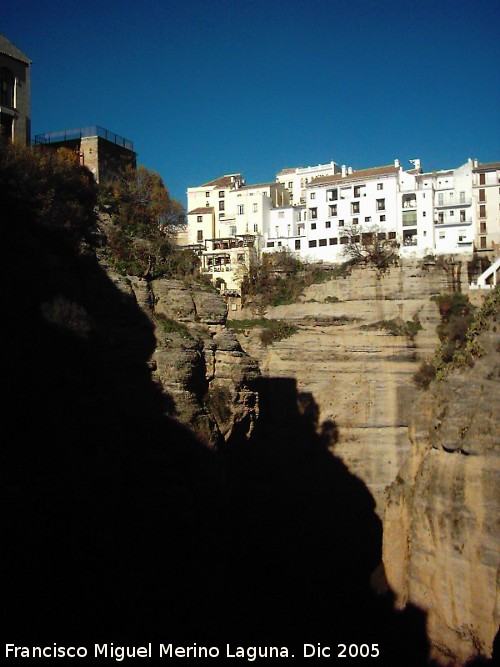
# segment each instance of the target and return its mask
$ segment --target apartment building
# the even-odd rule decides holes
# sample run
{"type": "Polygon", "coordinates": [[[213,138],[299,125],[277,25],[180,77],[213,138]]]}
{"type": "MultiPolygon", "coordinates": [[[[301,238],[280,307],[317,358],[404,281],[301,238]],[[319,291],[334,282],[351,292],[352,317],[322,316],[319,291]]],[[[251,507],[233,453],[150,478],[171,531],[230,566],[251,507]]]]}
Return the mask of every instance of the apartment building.
{"type": "Polygon", "coordinates": [[[290,168],[286,168],[277,173],[276,180],[284,185],[289,194],[289,203],[293,205],[302,205],[306,203],[306,189],[309,183],[314,179],[320,177],[333,175],[341,171],[339,166],[332,160],[330,163],[320,164],[315,166],[290,168]]]}
{"type": "Polygon", "coordinates": [[[488,163],[480,163],[474,159],[472,171],[472,196],[473,200],[472,207],[477,219],[477,227],[474,238],[476,249],[481,252],[493,251],[497,257],[500,250],[500,162],[488,163]]]}
{"type": "Polygon", "coordinates": [[[0,139],[23,145],[30,145],[30,59],[4,36],[0,34],[0,139]]]}
{"type": "Polygon", "coordinates": [[[363,234],[377,233],[381,239],[396,240],[401,257],[423,257],[430,254],[471,256],[474,250],[490,252],[500,249],[500,162],[481,164],[470,159],[455,169],[424,172],[419,159],[410,160],[411,168],[405,171],[397,158],[392,164],[357,170],[344,166],[340,168],[333,162],[315,167],[285,169],[278,173],[276,182],[247,186],[239,174],[229,175],[188,191],[189,213],[189,242],[203,249],[205,271],[221,265],[216,253],[225,251],[225,257],[219,260],[233,266],[234,260],[228,250],[239,248],[238,271],[247,259],[241,248],[252,247],[252,257],[258,258],[262,252],[278,252],[286,249],[306,261],[342,262],[345,257],[345,245],[363,239],[363,234]],[[221,239],[225,239],[225,248],[220,245],[221,239]]]}
{"type": "Polygon", "coordinates": [[[188,204],[186,245],[199,251],[202,259],[202,271],[210,275],[215,283],[224,283],[223,287],[228,290],[237,289],[245,272],[250,266],[251,262],[256,261],[261,251],[265,231],[269,226],[270,211],[275,207],[288,205],[289,194],[283,184],[277,181],[247,185],[240,172],[221,176],[198,187],[188,188],[187,193],[188,204]]]}

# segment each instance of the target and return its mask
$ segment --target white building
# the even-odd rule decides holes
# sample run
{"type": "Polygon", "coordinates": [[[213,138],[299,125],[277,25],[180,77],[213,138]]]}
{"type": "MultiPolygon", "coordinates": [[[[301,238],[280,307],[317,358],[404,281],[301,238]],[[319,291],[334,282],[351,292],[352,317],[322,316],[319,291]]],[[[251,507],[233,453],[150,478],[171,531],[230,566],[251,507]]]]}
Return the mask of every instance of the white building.
{"type": "Polygon", "coordinates": [[[290,168],[286,168],[277,173],[276,180],[284,185],[289,194],[289,203],[295,205],[306,204],[306,189],[308,185],[314,178],[332,175],[340,172],[340,168],[335,162],[331,161],[330,163],[320,164],[315,166],[290,168]]]}
{"type": "Polygon", "coordinates": [[[411,160],[412,168],[405,171],[397,158],[392,165],[356,170],[331,163],[314,167],[285,169],[278,173],[276,182],[247,186],[240,174],[227,175],[197,188],[188,188],[188,242],[202,249],[204,270],[215,274],[223,271],[214,267],[225,266],[224,272],[232,275],[227,284],[237,285],[241,278],[242,263],[248,264],[265,252],[290,251],[305,261],[344,262],[344,246],[350,242],[362,240],[364,234],[377,233],[380,237],[398,241],[400,255],[404,257],[422,257],[433,254],[471,256],[475,249],[498,252],[500,248],[500,162],[480,164],[470,159],[458,168],[424,173],[418,159],[411,160]],[[253,248],[243,253],[241,248],[253,248]]]}
{"type": "Polygon", "coordinates": [[[282,183],[276,181],[247,186],[240,173],[222,176],[199,187],[188,188],[187,194],[188,202],[186,245],[200,250],[202,257],[202,270],[206,273],[211,273],[214,281],[220,283],[221,274],[224,273],[224,287],[229,290],[238,288],[244,273],[244,265],[248,269],[251,261],[256,261],[262,247],[264,232],[269,226],[270,212],[274,207],[288,205],[289,195],[282,183]]]}

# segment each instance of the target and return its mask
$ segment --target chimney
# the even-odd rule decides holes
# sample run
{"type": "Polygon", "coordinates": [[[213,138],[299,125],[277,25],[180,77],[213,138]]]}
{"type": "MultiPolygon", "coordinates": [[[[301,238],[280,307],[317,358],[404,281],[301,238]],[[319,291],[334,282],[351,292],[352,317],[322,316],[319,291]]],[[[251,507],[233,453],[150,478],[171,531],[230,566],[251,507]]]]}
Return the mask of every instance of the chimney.
{"type": "Polygon", "coordinates": [[[346,165],[342,165],[341,169],[342,177],[344,178],[347,174],[347,172],[346,165]]]}
{"type": "Polygon", "coordinates": [[[351,167],[349,167],[347,171],[347,172],[350,176],[353,172],[353,168],[351,167]]]}
{"type": "Polygon", "coordinates": [[[473,162],[473,164],[474,168],[478,168],[478,159],[474,159],[473,162]]]}
{"type": "Polygon", "coordinates": [[[395,159],[394,162],[394,167],[400,167],[400,163],[398,159],[395,159]]]}

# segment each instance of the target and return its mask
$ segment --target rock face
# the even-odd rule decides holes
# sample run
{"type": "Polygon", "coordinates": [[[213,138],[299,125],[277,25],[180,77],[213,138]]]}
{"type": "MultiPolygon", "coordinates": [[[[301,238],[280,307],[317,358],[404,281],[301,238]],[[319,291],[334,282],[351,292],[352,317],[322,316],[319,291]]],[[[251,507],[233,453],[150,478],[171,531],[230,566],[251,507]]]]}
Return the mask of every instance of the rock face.
{"type": "Polygon", "coordinates": [[[437,267],[421,268],[415,263],[406,263],[380,278],[370,269],[354,270],[350,277],[308,287],[299,304],[270,308],[266,317],[289,320],[299,327],[298,333],[267,348],[262,347],[257,335],[251,331],[241,340],[246,350],[258,360],[263,374],[270,377],[295,377],[300,391],[312,393],[319,408],[318,429],[330,430],[333,424],[336,438],[330,445],[352,472],[363,480],[375,498],[379,516],[383,518],[384,490],[395,478],[410,449],[407,428],[417,393],[412,381],[412,376],[421,360],[431,355],[438,341],[435,329],[439,319],[438,311],[430,296],[450,289],[447,274],[437,267]],[[422,327],[413,340],[403,335],[393,335],[383,328],[370,328],[378,323],[398,318],[405,322],[417,317],[422,327]]]}
{"type": "Polygon", "coordinates": [[[161,279],[150,282],[136,278],[126,281],[122,278],[114,277],[122,289],[134,293],[137,303],[154,323],[157,345],[150,362],[154,377],[171,400],[167,413],[193,429],[207,445],[215,446],[225,439],[229,439],[235,427],[239,434],[250,434],[258,413],[257,393],[249,387],[260,374],[257,363],[244,352],[235,336],[225,328],[227,305],[220,295],[202,289],[184,285],[181,281],[161,279]]]}
{"type": "Polygon", "coordinates": [[[451,291],[450,274],[437,267],[421,268],[408,262],[380,279],[368,269],[353,273],[351,277],[307,288],[300,303],[270,309],[266,317],[290,320],[299,327],[298,333],[265,349],[254,330],[247,330],[244,345],[251,355],[259,360],[264,376],[296,378],[300,392],[309,392],[318,404],[317,431],[330,438],[330,449],[341,458],[351,472],[363,480],[376,500],[378,513],[383,522],[383,559],[389,583],[401,608],[410,602],[428,612],[427,634],[437,658],[451,657],[458,665],[476,653],[490,654],[499,619],[497,571],[500,556],[498,516],[500,480],[498,417],[500,413],[499,370],[499,324],[493,324],[480,341],[488,354],[472,368],[457,372],[426,394],[414,386],[411,378],[421,360],[433,355],[437,342],[438,311],[430,296],[451,291]],[[412,339],[372,326],[384,320],[411,320],[417,316],[422,328],[412,339]]]}
{"type": "Polygon", "coordinates": [[[411,452],[393,484],[388,488],[384,532],[384,561],[388,579],[401,606],[409,601],[428,611],[428,635],[438,658],[451,659],[459,665],[478,653],[490,656],[500,617],[498,570],[500,559],[500,530],[498,521],[500,501],[500,442],[498,434],[498,416],[500,412],[500,326],[492,320],[488,329],[478,340],[487,353],[473,367],[455,371],[443,381],[432,385],[419,402],[410,425],[411,452]]]}

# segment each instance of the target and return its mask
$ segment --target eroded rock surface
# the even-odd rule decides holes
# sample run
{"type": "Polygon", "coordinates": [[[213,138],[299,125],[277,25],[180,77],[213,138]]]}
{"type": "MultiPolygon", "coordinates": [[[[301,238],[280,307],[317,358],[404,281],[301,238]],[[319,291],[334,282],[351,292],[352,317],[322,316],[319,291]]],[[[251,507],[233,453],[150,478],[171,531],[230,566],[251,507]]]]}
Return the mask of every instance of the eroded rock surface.
{"type": "Polygon", "coordinates": [[[194,430],[201,439],[212,447],[230,437],[236,425],[240,436],[251,432],[258,412],[257,394],[250,386],[259,375],[257,363],[244,352],[234,334],[226,329],[227,305],[220,295],[203,289],[185,285],[179,280],[160,279],[149,282],[139,279],[125,281],[119,279],[123,290],[132,292],[141,308],[154,322],[157,345],[150,362],[153,374],[171,400],[169,414],[194,430]]]}
{"type": "Polygon", "coordinates": [[[455,371],[443,381],[432,385],[416,406],[410,426],[411,452],[395,481],[388,490],[384,531],[384,561],[389,582],[402,606],[409,601],[428,611],[428,635],[438,657],[446,663],[450,657],[459,665],[479,653],[490,657],[500,618],[498,575],[500,559],[500,440],[498,426],[500,408],[500,325],[492,320],[489,329],[478,339],[486,353],[473,367],[455,371]]]}

